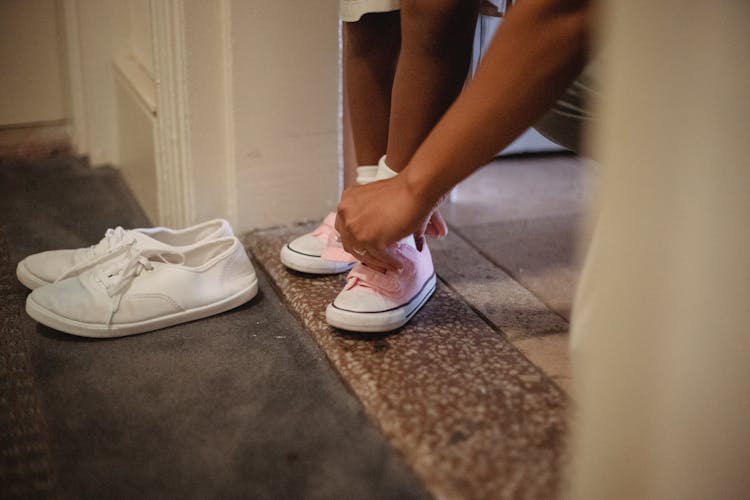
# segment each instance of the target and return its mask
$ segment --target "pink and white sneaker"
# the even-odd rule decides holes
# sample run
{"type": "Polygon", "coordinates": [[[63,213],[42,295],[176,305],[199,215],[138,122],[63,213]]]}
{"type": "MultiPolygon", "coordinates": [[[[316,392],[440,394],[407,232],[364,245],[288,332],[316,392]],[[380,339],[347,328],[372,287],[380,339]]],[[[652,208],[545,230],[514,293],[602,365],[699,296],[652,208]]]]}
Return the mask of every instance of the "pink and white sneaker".
{"type": "Polygon", "coordinates": [[[392,247],[392,251],[404,266],[400,273],[391,271],[382,273],[361,264],[355,266],[348,276],[346,286],[326,309],[326,320],[332,326],[349,331],[362,332],[385,332],[397,329],[409,321],[426,302],[436,289],[436,277],[430,252],[425,241],[420,250],[411,245],[401,242],[392,247]]]}
{"type": "MultiPolygon", "coordinates": [[[[335,213],[330,213],[325,218],[322,224],[310,233],[304,235],[283,246],[280,252],[281,262],[288,268],[305,273],[316,274],[337,274],[350,270],[357,261],[355,257],[345,251],[338,238],[338,234],[335,229],[335,213]]],[[[379,171],[379,165],[358,166],[356,182],[361,185],[374,181],[379,171]]]]}
{"type": "Polygon", "coordinates": [[[280,255],[281,262],[287,267],[297,271],[314,274],[337,274],[350,270],[357,261],[355,257],[345,251],[338,238],[338,234],[335,229],[335,213],[331,213],[326,216],[321,225],[311,232],[297,238],[281,248],[280,255]]]}

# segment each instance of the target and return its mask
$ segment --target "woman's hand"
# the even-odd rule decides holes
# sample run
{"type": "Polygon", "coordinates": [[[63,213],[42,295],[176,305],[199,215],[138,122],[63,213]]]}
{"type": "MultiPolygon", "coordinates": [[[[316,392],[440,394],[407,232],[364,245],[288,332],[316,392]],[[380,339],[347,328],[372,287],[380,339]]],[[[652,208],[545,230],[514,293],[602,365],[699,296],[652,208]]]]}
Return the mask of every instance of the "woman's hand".
{"type": "Polygon", "coordinates": [[[432,204],[423,200],[409,188],[403,176],[397,176],[391,179],[379,181],[360,186],[354,186],[345,190],[337,210],[336,228],[340,235],[343,246],[350,253],[369,266],[379,270],[399,270],[402,264],[388,252],[388,247],[410,234],[420,236],[426,234],[442,235],[447,232],[444,221],[432,204]]]}

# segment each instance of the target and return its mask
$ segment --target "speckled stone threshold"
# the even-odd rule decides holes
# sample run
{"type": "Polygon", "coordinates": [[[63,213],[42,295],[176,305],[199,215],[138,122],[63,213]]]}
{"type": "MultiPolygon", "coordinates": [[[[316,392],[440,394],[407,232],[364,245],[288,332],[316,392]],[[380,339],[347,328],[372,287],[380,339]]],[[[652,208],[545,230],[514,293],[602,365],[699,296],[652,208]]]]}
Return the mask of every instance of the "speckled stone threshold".
{"type": "MultiPolygon", "coordinates": [[[[438,499],[497,498],[550,499],[557,497],[560,489],[564,457],[566,398],[558,386],[511,343],[506,336],[487,324],[455,291],[441,281],[435,294],[409,324],[394,333],[385,335],[352,335],[332,328],[325,323],[325,307],[344,285],[345,275],[317,277],[290,272],[279,262],[278,251],[291,238],[310,230],[311,225],[254,232],[244,240],[258,264],[266,270],[277,288],[343,379],[362,402],[366,410],[432,494],[438,499]]],[[[441,247],[438,251],[438,275],[447,250],[441,247]]]]}

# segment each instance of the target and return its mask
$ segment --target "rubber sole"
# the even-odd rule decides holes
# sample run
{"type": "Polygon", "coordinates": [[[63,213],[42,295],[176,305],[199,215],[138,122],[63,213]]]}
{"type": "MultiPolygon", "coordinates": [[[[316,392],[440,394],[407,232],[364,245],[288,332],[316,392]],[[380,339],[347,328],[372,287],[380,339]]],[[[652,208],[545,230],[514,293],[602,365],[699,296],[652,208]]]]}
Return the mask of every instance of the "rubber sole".
{"type": "Polygon", "coordinates": [[[379,333],[391,331],[401,327],[413,317],[432,295],[436,288],[436,277],[433,273],[417,295],[403,306],[385,311],[375,312],[356,312],[338,308],[332,303],[327,306],[326,317],[328,324],[337,328],[349,331],[365,333],[379,333]]]}
{"type": "Polygon", "coordinates": [[[27,296],[26,307],[26,312],[36,321],[59,331],[74,335],[91,338],[114,338],[144,333],[211,316],[237,307],[247,302],[257,295],[258,289],[258,281],[256,276],[254,281],[247,287],[231,296],[214,303],[160,317],[138,322],[110,325],[86,323],[73,320],[59,315],[45,308],[32,299],[32,295],[27,296]]]}
{"type": "Polygon", "coordinates": [[[349,271],[357,262],[340,262],[323,259],[318,256],[313,256],[300,253],[293,250],[288,245],[284,245],[280,252],[280,261],[287,267],[296,271],[312,274],[338,274],[349,271]]]}
{"type": "Polygon", "coordinates": [[[29,271],[25,264],[25,261],[22,260],[17,266],[16,271],[16,275],[18,279],[23,285],[32,290],[47,285],[52,283],[48,282],[39,278],[29,271]]]}

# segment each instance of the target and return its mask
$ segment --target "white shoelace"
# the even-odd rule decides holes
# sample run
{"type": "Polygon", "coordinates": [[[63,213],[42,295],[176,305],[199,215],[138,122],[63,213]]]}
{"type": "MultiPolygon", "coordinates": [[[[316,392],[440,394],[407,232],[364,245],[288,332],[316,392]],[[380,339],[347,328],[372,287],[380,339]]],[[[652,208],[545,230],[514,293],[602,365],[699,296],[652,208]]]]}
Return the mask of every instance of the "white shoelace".
{"type": "Polygon", "coordinates": [[[91,258],[79,264],[72,266],[54,281],[56,282],[75,275],[85,270],[93,267],[105,260],[111,257],[116,253],[125,250],[134,244],[135,240],[129,231],[119,226],[113,229],[107,229],[103,238],[97,244],[90,246],[87,250],[91,258]]]}
{"type": "Polygon", "coordinates": [[[121,244],[126,243],[132,240],[132,236],[129,235],[129,231],[125,230],[120,226],[113,229],[111,228],[106,230],[105,235],[98,243],[89,247],[92,256],[97,256],[97,255],[119,247],[121,244]]]}
{"type": "MultiPolygon", "coordinates": [[[[116,279],[110,284],[106,286],[109,297],[112,298],[112,304],[109,316],[106,325],[110,326],[114,315],[119,309],[122,299],[130,285],[136,277],[140,275],[143,270],[152,271],[153,267],[152,259],[155,257],[165,263],[169,262],[164,257],[161,251],[153,250],[136,250],[130,245],[130,255],[127,260],[123,259],[118,261],[119,265],[98,271],[101,275],[102,281],[116,276],[116,279]]],[[[180,254],[180,260],[184,259],[180,254]]]]}

